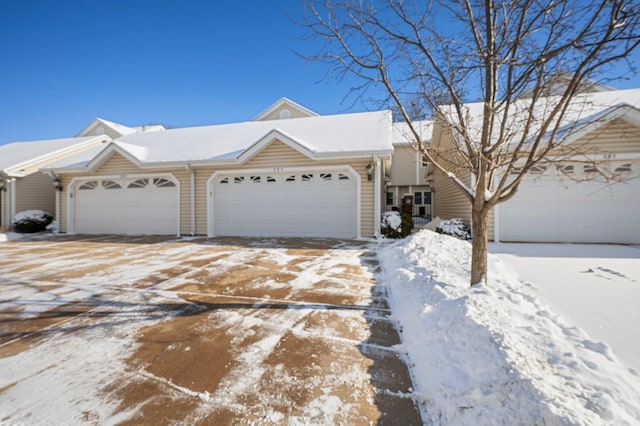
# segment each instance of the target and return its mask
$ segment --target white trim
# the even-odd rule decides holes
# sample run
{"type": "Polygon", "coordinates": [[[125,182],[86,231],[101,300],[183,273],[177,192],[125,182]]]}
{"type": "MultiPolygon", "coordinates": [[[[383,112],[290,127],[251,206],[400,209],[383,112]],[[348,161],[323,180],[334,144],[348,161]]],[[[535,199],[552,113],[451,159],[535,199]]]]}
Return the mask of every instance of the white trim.
{"type": "Polygon", "coordinates": [[[13,220],[16,214],[16,198],[17,186],[17,182],[15,178],[10,179],[10,211],[9,222],[11,227],[13,224],[13,220]]]}
{"type": "Polygon", "coordinates": [[[374,196],[374,235],[377,239],[380,235],[381,223],[381,199],[380,195],[381,191],[381,168],[380,159],[374,156],[373,160],[374,164],[374,178],[373,182],[374,196]]]}
{"type": "Polygon", "coordinates": [[[628,104],[620,104],[618,105],[612,106],[602,111],[584,119],[585,120],[589,119],[589,122],[579,127],[568,135],[562,142],[563,144],[567,145],[584,136],[617,119],[620,119],[633,126],[640,127],[640,110],[628,104]]]}
{"type": "Polygon", "coordinates": [[[191,232],[191,236],[195,236],[195,223],[196,219],[195,206],[195,170],[188,165],[188,169],[190,173],[190,210],[191,232]]]}
{"type": "Polygon", "coordinates": [[[266,134],[253,144],[242,152],[237,158],[237,162],[241,164],[246,162],[258,154],[274,142],[279,141],[302,154],[311,159],[315,159],[315,153],[291,136],[277,129],[273,129],[266,134]]]}
{"type": "Polygon", "coordinates": [[[112,141],[92,159],[86,164],[85,170],[91,172],[96,170],[107,161],[111,158],[111,153],[118,153],[126,159],[138,167],[142,167],[141,162],[130,153],[112,141]]]}
{"type": "Polygon", "coordinates": [[[416,173],[415,180],[416,184],[419,184],[420,182],[420,171],[421,159],[421,155],[420,151],[416,149],[415,151],[416,153],[416,173]]]}
{"type": "MultiPolygon", "coordinates": [[[[4,226],[6,231],[8,231],[9,227],[6,220],[7,201],[6,198],[6,186],[2,189],[0,189],[0,226],[4,226]]],[[[6,185],[6,181],[4,184],[6,185]]]]}
{"type": "Polygon", "coordinates": [[[111,180],[133,179],[159,177],[167,178],[176,184],[177,212],[177,230],[176,235],[181,236],[181,205],[180,201],[181,189],[180,181],[173,173],[161,173],[157,174],[147,173],[141,174],[136,173],[132,174],[108,175],[83,176],[73,178],[67,186],[67,234],[75,234],[75,201],[76,185],[81,182],[95,180],[113,179],[111,180]]]}
{"type": "Polygon", "coordinates": [[[206,186],[207,196],[207,237],[215,237],[214,220],[213,182],[217,177],[226,175],[245,174],[256,173],[254,174],[269,173],[293,173],[305,171],[346,171],[352,175],[356,181],[356,238],[362,238],[361,225],[362,220],[361,215],[362,192],[361,194],[361,176],[349,165],[334,165],[330,166],[292,167],[263,168],[247,169],[240,169],[216,171],[208,178],[206,186]]]}

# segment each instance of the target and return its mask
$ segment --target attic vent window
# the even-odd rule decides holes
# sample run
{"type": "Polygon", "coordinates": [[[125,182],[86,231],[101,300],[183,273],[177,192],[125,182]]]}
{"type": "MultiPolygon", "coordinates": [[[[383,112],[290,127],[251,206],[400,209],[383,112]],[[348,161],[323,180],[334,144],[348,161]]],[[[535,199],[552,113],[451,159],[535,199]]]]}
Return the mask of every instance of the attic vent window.
{"type": "Polygon", "coordinates": [[[279,118],[282,119],[287,119],[291,118],[291,111],[288,109],[282,109],[279,114],[279,118]]]}

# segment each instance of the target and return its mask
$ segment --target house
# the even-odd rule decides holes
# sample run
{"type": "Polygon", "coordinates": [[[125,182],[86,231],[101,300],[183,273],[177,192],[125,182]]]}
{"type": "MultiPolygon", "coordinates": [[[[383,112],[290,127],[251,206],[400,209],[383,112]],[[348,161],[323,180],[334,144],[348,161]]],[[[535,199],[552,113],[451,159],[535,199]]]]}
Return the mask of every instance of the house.
{"type": "MultiPolygon", "coordinates": [[[[563,162],[542,164],[530,171],[513,198],[495,207],[490,220],[489,238],[496,241],[609,243],[640,243],[640,143],[640,89],[617,91],[599,87],[576,96],[558,135],[562,141],[563,162]],[[571,155],[572,146],[589,152],[589,158],[601,161],[600,170],[622,182],[611,185],[603,180],[594,179],[598,173],[593,164],[587,163],[585,155],[571,155]]],[[[437,169],[434,173],[434,214],[444,219],[458,217],[470,224],[471,220],[470,204],[453,182],[437,169]]],[[[455,140],[444,122],[435,122],[432,138],[432,150],[451,159],[455,156],[455,140]]],[[[466,104],[469,117],[481,119],[482,103],[466,104]]],[[[461,170],[457,176],[470,187],[472,177],[468,171],[461,170]]],[[[547,100],[553,102],[552,94],[547,100]]]]}
{"type": "Polygon", "coordinates": [[[67,157],[72,156],[92,148],[101,146],[111,140],[108,136],[99,135],[81,137],[25,142],[18,142],[0,146],[0,227],[9,228],[12,224],[12,219],[17,212],[33,209],[42,210],[54,215],[55,210],[55,190],[52,177],[40,172],[40,169],[67,157]]]}
{"type": "MultiPolygon", "coordinates": [[[[428,223],[432,218],[432,204],[433,174],[428,162],[416,148],[414,141],[415,139],[406,123],[402,122],[393,123],[392,133],[394,153],[391,161],[386,163],[385,176],[385,211],[399,211],[411,215],[416,223],[428,223]]],[[[428,147],[431,141],[433,122],[426,120],[413,123],[420,135],[422,143],[428,147]]]]}
{"type": "MultiPolygon", "coordinates": [[[[60,180],[62,188],[56,195],[60,206],[59,227],[61,232],[95,234],[154,234],[232,236],[325,237],[351,238],[377,235],[379,229],[384,183],[382,171],[393,152],[391,112],[384,111],[321,116],[283,97],[249,122],[145,132],[134,132],[118,137],[99,149],[89,150],[47,166],[45,170],[60,180]]],[[[102,127],[108,135],[114,126],[105,127],[102,121],[85,130],[102,127]]]]}

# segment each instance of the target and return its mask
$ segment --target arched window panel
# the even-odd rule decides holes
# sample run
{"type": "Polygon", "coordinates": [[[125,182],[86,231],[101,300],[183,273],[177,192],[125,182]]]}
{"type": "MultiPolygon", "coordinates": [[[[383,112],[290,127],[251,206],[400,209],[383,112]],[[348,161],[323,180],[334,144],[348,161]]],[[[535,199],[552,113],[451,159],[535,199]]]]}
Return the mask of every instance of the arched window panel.
{"type": "Polygon", "coordinates": [[[114,181],[110,180],[106,180],[102,181],[102,187],[105,189],[120,189],[121,187],[122,186],[118,183],[114,181]]]}
{"type": "Polygon", "coordinates": [[[134,189],[141,188],[145,188],[148,184],[149,183],[148,179],[139,179],[130,183],[127,187],[128,188],[134,189]]]}
{"type": "Polygon", "coordinates": [[[98,187],[98,181],[89,181],[84,183],[77,189],[82,190],[92,190],[98,187]]]}
{"type": "Polygon", "coordinates": [[[155,178],[154,177],[153,182],[156,187],[162,188],[175,187],[176,185],[171,180],[164,178],[155,178]]]}

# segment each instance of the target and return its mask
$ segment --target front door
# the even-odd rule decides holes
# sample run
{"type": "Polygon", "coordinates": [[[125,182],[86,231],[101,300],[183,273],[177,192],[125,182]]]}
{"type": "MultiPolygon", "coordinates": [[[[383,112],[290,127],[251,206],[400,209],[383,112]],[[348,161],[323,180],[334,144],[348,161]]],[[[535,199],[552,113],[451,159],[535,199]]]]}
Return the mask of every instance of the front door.
{"type": "Polygon", "coordinates": [[[413,195],[404,195],[402,199],[402,213],[405,213],[411,216],[412,216],[413,212],[413,195]]]}

